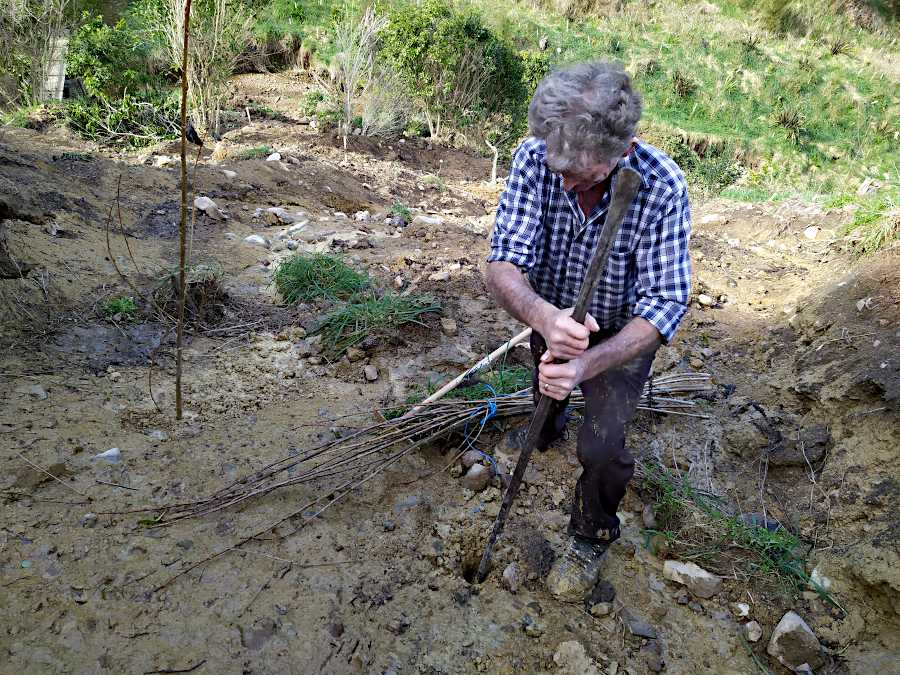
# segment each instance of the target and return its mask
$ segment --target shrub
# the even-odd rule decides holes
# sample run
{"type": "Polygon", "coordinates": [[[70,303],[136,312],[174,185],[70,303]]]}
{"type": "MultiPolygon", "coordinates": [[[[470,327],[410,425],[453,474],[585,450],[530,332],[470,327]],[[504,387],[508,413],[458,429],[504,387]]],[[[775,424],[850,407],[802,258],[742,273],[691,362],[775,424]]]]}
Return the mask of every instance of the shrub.
{"type": "Polygon", "coordinates": [[[93,99],[87,98],[75,99],[64,107],[64,116],[68,125],[84,138],[98,142],[138,147],[154,143],[160,140],[176,138],[180,132],[180,115],[177,100],[160,92],[144,99],[125,92],[120,99],[101,98],[93,99]]]}
{"type": "Polygon", "coordinates": [[[409,115],[408,97],[396,72],[383,64],[377,64],[363,105],[361,117],[363,135],[385,138],[393,138],[399,136],[407,126],[409,115]]]}
{"type": "Polygon", "coordinates": [[[70,41],[67,57],[67,75],[79,79],[87,95],[94,98],[120,98],[127,90],[134,90],[137,86],[146,82],[146,72],[142,70],[138,45],[133,33],[126,28],[125,20],[121,20],[113,26],[104,23],[102,17],[85,13],[82,17],[83,24],[73,35],[70,41]]]}
{"type": "Polygon", "coordinates": [[[405,203],[397,201],[392,206],[390,211],[392,218],[401,220],[405,223],[409,223],[411,220],[411,212],[409,207],[405,203]]]}
{"type": "Polygon", "coordinates": [[[502,104],[520,94],[521,64],[512,48],[489,30],[478,13],[471,10],[456,10],[445,0],[426,0],[420,5],[397,5],[389,15],[389,23],[382,36],[382,54],[393,64],[412,98],[418,102],[425,115],[432,137],[440,135],[444,122],[465,126],[499,109],[502,104]]]}
{"type": "Polygon", "coordinates": [[[274,275],[275,286],[285,302],[309,301],[319,298],[334,299],[347,299],[367,287],[369,283],[368,277],[354,270],[338,258],[322,254],[305,255],[301,254],[287,259],[279,266],[274,275]]]}
{"type": "Polygon", "coordinates": [[[63,36],[70,23],[70,0],[4,0],[0,5],[0,42],[4,46],[0,56],[0,72],[7,76],[2,84],[7,102],[33,104],[47,100],[49,92],[44,91],[52,60],[59,57],[55,50],[57,40],[63,36]]]}

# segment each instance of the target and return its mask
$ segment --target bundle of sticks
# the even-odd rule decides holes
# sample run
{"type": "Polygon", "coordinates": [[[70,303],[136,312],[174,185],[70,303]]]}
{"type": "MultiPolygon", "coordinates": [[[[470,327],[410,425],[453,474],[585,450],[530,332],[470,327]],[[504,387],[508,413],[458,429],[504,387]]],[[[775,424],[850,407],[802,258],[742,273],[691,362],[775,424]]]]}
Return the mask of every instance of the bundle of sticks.
{"type": "MultiPolygon", "coordinates": [[[[511,394],[475,400],[445,399],[412,407],[408,414],[374,423],[295,455],[282,458],[200,499],[138,510],[159,513],[152,525],[162,527],[186,519],[207,515],[292,486],[314,484],[320,496],[279,522],[299,516],[302,525],[418,448],[442,438],[454,438],[458,443],[453,460],[466,450],[475,447],[488,422],[493,419],[529,415],[533,409],[531,388],[511,394]]],[[[638,409],[652,412],[706,418],[701,414],[691,411],[696,404],[685,395],[709,392],[712,387],[709,374],[700,373],[679,373],[652,378],[645,386],[638,409]]],[[[580,392],[574,392],[571,399],[572,408],[579,409],[584,403],[580,392]]]]}

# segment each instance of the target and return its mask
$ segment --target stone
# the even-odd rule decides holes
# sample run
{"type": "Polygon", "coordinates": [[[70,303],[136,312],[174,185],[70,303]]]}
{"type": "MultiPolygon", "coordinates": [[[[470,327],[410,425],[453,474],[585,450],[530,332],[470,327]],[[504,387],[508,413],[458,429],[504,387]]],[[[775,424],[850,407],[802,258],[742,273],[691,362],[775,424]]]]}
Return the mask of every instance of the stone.
{"type": "Polygon", "coordinates": [[[429,281],[445,281],[449,280],[450,276],[449,272],[445,270],[441,270],[433,273],[428,277],[429,281]]]}
{"type": "Polygon", "coordinates": [[[707,294],[702,293],[697,296],[697,300],[700,305],[706,307],[710,307],[714,305],[715,301],[713,297],[707,294]]]}
{"type": "Polygon", "coordinates": [[[226,217],[213,200],[205,196],[201,196],[194,199],[194,207],[212,218],[219,220],[224,220],[226,217]]]}
{"type": "Polygon", "coordinates": [[[283,158],[281,154],[277,152],[272,152],[266,159],[266,161],[279,161],[283,158]]]}
{"type": "Polygon", "coordinates": [[[749,617],[750,612],[750,608],[749,604],[745,603],[732,603],[730,607],[735,617],[740,618],[744,618],[749,617]]]}
{"type": "Polygon", "coordinates": [[[232,180],[236,178],[238,173],[232,170],[223,169],[222,172],[224,176],[230,180],[232,180]]]}
{"type": "Polygon", "coordinates": [[[115,447],[96,455],[91,459],[100,460],[110,463],[117,463],[121,461],[121,452],[119,448],[115,447]]]}
{"type": "Polygon", "coordinates": [[[476,450],[467,450],[461,457],[460,461],[463,467],[467,470],[476,464],[479,463],[482,458],[482,454],[476,450]]]}
{"type": "Polygon", "coordinates": [[[458,327],[456,321],[450,318],[446,317],[442,317],[440,320],[442,330],[446,336],[456,336],[458,333],[458,327]]]}
{"type": "Polygon", "coordinates": [[[367,210],[363,210],[355,213],[353,217],[354,221],[366,221],[370,220],[371,216],[370,212],[367,210]]]}
{"type": "Polygon", "coordinates": [[[784,666],[795,671],[805,664],[810,668],[815,669],[821,667],[824,663],[821,646],[815,635],[803,619],[796,612],[788,611],[777,624],[768,643],[767,652],[784,666]]]}
{"type": "Polygon", "coordinates": [[[304,220],[295,223],[286,229],[287,233],[292,236],[296,234],[305,228],[309,224],[309,220],[304,220]]]}
{"type": "Polygon", "coordinates": [[[376,381],[378,379],[379,375],[378,369],[372,365],[366,365],[364,368],[364,375],[367,381],[372,382],[376,381]]]}
{"type": "Polygon", "coordinates": [[[475,464],[465,474],[462,479],[462,483],[464,487],[477,493],[486,489],[490,482],[492,477],[492,469],[481,464],[475,464]]]}
{"type": "Polygon", "coordinates": [[[80,518],[79,523],[81,527],[86,528],[92,528],[96,526],[98,521],[98,516],[94,513],[88,513],[80,518]]]}
{"type": "Polygon", "coordinates": [[[695,369],[700,369],[704,367],[704,363],[701,359],[696,357],[692,357],[689,361],[690,366],[695,369]]]}
{"type": "Polygon", "coordinates": [[[635,613],[627,609],[623,609],[621,613],[622,617],[625,621],[628,628],[632,635],[649,639],[657,639],[657,633],[655,629],[641,617],[635,613]]]}
{"type": "Polygon", "coordinates": [[[352,362],[357,362],[365,358],[366,354],[365,351],[357,347],[350,347],[346,353],[348,359],[352,362]]]}
{"type": "Polygon", "coordinates": [[[755,643],[761,639],[763,632],[760,624],[756,621],[750,621],[742,626],[743,633],[748,642],[755,643]]]}
{"type": "Polygon", "coordinates": [[[820,228],[816,226],[811,226],[804,229],[803,233],[805,238],[810,240],[814,240],[817,236],[820,231],[820,228]]]}
{"type": "Polygon", "coordinates": [[[585,647],[579,642],[572,640],[560,643],[553,657],[553,661],[558,668],[557,672],[566,675],[602,675],[596,664],[587,653],[585,647]]]}
{"type": "Polygon", "coordinates": [[[444,219],[438,216],[416,215],[412,221],[412,225],[439,226],[444,223],[444,219]]]}
{"type": "Polygon", "coordinates": [[[285,242],[285,246],[288,250],[293,251],[297,250],[299,246],[297,242],[292,239],[285,242]]]}
{"type": "Polygon", "coordinates": [[[152,439],[160,442],[164,442],[169,440],[169,434],[163,430],[155,429],[148,432],[147,436],[152,439]]]}
{"type": "Polygon", "coordinates": [[[613,607],[612,603],[608,602],[598,602],[590,606],[590,611],[591,615],[597,617],[601,617],[609,615],[612,611],[613,607]]]}
{"type": "Polygon", "coordinates": [[[37,400],[47,400],[49,396],[48,392],[39,384],[32,385],[28,385],[18,388],[16,392],[26,394],[37,400]]]}
{"type": "MultiPolygon", "coordinates": [[[[266,217],[267,221],[273,224],[278,224],[280,223],[290,225],[301,223],[306,224],[304,220],[305,216],[302,212],[292,213],[282,207],[271,207],[266,209],[266,217]]],[[[289,228],[287,233],[292,234],[297,230],[289,228]]]]}
{"type": "Polygon", "coordinates": [[[165,155],[158,155],[154,160],[154,166],[158,168],[165,167],[173,161],[172,157],[165,155]]]}
{"type": "Polygon", "coordinates": [[[667,579],[686,586],[691,593],[697,597],[706,599],[715,596],[722,588],[722,578],[712,574],[691,562],[686,563],[674,560],[666,560],[663,567],[663,576],[667,579]]]}
{"type": "Polygon", "coordinates": [[[538,638],[544,634],[544,628],[538,621],[529,615],[527,613],[523,618],[522,623],[523,629],[526,635],[533,638],[538,638]]]}
{"type": "Polygon", "coordinates": [[[245,237],[244,242],[255,246],[260,246],[268,249],[271,245],[268,239],[258,234],[253,234],[245,237]]]}
{"type": "Polygon", "coordinates": [[[653,530],[657,529],[657,524],[654,506],[651,504],[645,504],[642,510],[642,521],[645,528],[653,530]]]}
{"type": "Polygon", "coordinates": [[[396,525],[394,521],[390,520],[385,520],[383,524],[383,528],[385,532],[392,532],[396,529],[396,525]]]}
{"type": "Polygon", "coordinates": [[[393,283],[394,287],[398,290],[402,289],[402,288],[404,284],[404,279],[402,275],[399,275],[394,278],[393,283]]]}
{"type": "Polygon", "coordinates": [[[517,563],[513,562],[506,566],[502,575],[502,585],[514,595],[522,585],[523,577],[522,571],[520,567],[517,563]]]}

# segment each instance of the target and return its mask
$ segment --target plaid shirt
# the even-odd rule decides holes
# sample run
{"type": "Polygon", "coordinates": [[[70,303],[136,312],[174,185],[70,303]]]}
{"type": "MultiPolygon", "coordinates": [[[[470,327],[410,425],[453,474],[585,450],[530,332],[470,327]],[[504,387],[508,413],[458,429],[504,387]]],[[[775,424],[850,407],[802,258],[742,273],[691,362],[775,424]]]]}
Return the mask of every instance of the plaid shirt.
{"type": "MultiPolygon", "coordinates": [[[[687,310],[690,292],[691,266],[688,250],[691,222],[686,182],[681,170],[669,157],[651,145],[638,141],[631,153],[614,168],[613,177],[622,165],[634,169],[641,177],[641,185],[612,246],[607,266],[589,310],[603,329],[619,329],[634,316],[640,316],[655,326],[668,344],[687,310]]],[[[505,261],[524,270],[535,292],[558,308],[574,306],[608,209],[610,198],[608,191],[586,220],[578,204],[576,193],[563,190],[561,176],[550,171],[545,164],[545,142],[529,137],[516,150],[506,187],[498,206],[488,262],[505,261]]]]}

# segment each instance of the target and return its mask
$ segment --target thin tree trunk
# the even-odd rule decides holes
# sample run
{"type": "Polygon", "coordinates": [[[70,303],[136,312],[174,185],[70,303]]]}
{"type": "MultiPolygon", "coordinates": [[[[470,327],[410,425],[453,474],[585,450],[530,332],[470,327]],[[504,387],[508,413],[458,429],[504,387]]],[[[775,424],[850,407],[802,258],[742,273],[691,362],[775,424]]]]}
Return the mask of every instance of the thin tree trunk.
{"type": "Polygon", "coordinates": [[[182,420],[182,363],[184,316],[186,289],[186,247],[187,225],[187,200],[188,190],[186,144],[187,126],[188,70],[189,48],[189,27],[191,0],[185,0],[181,87],[181,145],[180,149],[181,169],[181,207],[179,233],[179,292],[176,349],[176,420],[182,420]]]}

